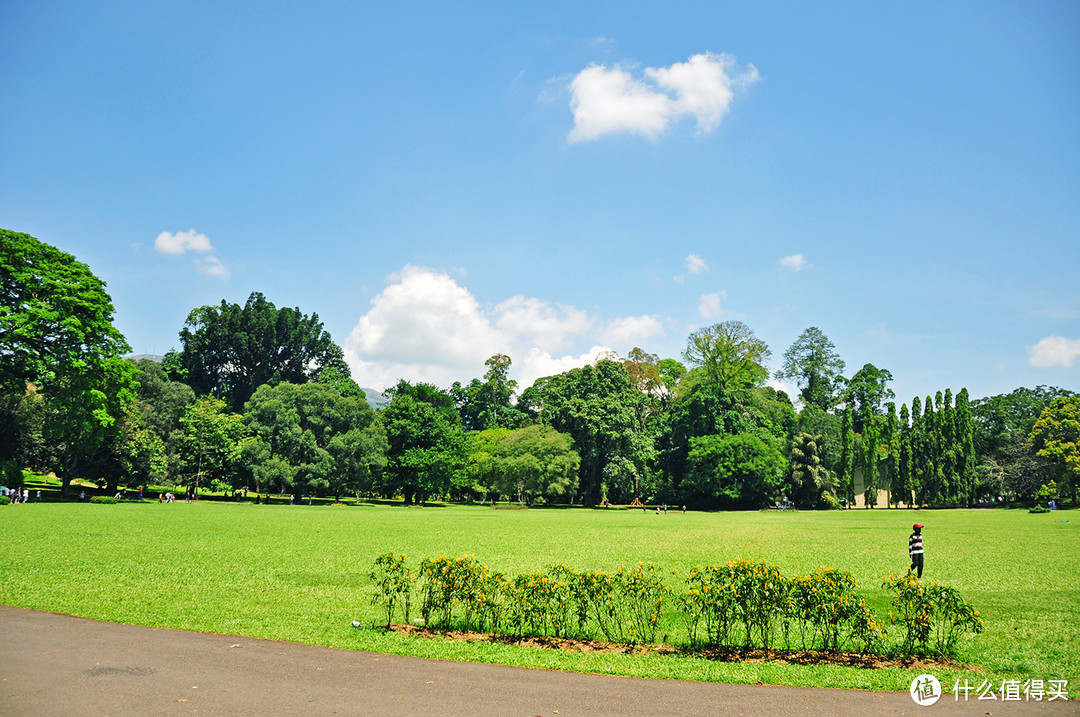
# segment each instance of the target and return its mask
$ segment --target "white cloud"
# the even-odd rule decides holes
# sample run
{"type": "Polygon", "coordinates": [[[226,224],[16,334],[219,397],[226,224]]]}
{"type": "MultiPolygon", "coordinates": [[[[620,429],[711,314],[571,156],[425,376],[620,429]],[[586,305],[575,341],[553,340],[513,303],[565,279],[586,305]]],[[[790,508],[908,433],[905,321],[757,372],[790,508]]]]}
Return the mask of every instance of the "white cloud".
{"type": "Polygon", "coordinates": [[[714,130],[728,111],[736,88],[749,87],[760,79],[757,69],[750,64],[745,71],[738,70],[734,57],[705,51],[668,67],[645,68],[642,78],[636,78],[620,66],[591,65],[577,74],[570,83],[571,98],[570,103],[574,116],[574,127],[568,138],[570,142],[589,141],[608,134],[623,133],[639,134],[652,138],[664,132],[672,121],[691,116],[696,119],[699,133],[714,130]]]}
{"type": "Polygon", "coordinates": [[[230,275],[229,271],[216,256],[210,255],[206,257],[199,259],[194,262],[194,266],[199,273],[208,276],[218,277],[222,279],[228,279],[230,275]]]}
{"type": "Polygon", "coordinates": [[[644,315],[636,317],[626,317],[613,319],[601,335],[605,343],[623,350],[624,354],[634,347],[639,346],[651,337],[664,334],[663,322],[659,316],[653,315],[644,315]]]}
{"type": "Polygon", "coordinates": [[[1050,336],[1042,339],[1033,347],[1029,349],[1029,364],[1036,367],[1056,367],[1071,368],[1080,354],[1080,339],[1069,339],[1059,336],[1050,336]]]}
{"type": "Polygon", "coordinates": [[[211,241],[207,236],[192,229],[186,232],[178,232],[174,234],[167,232],[161,232],[157,237],[154,244],[156,249],[161,252],[171,254],[183,254],[188,251],[203,252],[212,251],[211,241]]]}
{"type": "Polygon", "coordinates": [[[686,267],[688,272],[692,274],[698,274],[707,272],[709,268],[708,262],[700,256],[691,253],[686,259],[686,267]]]}
{"type": "MultiPolygon", "coordinates": [[[[189,251],[203,253],[213,251],[211,240],[205,235],[192,229],[185,232],[170,233],[162,231],[156,238],[154,244],[156,250],[163,253],[177,255],[183,255],[189,251]]],[[[211,254],[193,261],[193,265],[199,274],[225,279],[229,278],[230,272],[217,256],[211,254]]]]}
{"type": "Polygon", "coordinates": [[[584,311],[561,305],[553,305],[539,299],[518,295],[496,305],[496,327],[507,334],[519,336],[548,350],[557,350],[565,346],[570,337],[587,333],[593,326],[593,320],[584,311]]]}
{"type": "Polygon", "coordinates": [[[726,291],[723,291],[702,295],[699,302],[698,311],[704,318],[709,319],[719,316],[722,312],[722,300],[726,299],[726,291]]]}
{"type": "Polygon", "coordinates": [[[653,90],[618,67],[611,68],[601,65],[593,65],[580,72],[571,83],[571,106],[576,124],[568,137],[571,142],[594,140],[606,134],[622,132],[638,133],[651,138],[659,135],[667,126],[671,118],[671,100],[667,95],[653,90]]]}
{"type": "Polygon", "coordinates": [[[806,262],[803,254],[800,253],[781,258],[779,263],[784,267],[793,271],[801,271],[813,265],[806,262]]]}
{"type": "Polygon", "coordinates": [[[342,346],[354,378],[360,385],[383,390],[403,378],[412,381],[427,381],[442,387],[483,375],[485,360],[495,353],[505,353],[512,358],[511,374],[523,390],[537,378],[593,363],[598,354],[610,348],[596,344],[583,354],[559,353],[594,331],[602,341],[637,342],[664,331],[659,317],[651,316],[616,318],[605,324],[584,311],[534,298],[515,295],[486,312],[470,292],[447,274],[424,267],[410,265],[388,279],[388,284],[371,302],[371,309],[360,318],[342,346]]]}
{"type": "MultiPolygon", "coordinates": [[[[690,274],[695,275],[709,272],[709,263],[703,258],[695,254],[691,254],[686,257],[685,263],[686,271],[690,274]]],[[[684,274],[673,276],[674,281],[681,284],[686,278],[684,274]]]]}

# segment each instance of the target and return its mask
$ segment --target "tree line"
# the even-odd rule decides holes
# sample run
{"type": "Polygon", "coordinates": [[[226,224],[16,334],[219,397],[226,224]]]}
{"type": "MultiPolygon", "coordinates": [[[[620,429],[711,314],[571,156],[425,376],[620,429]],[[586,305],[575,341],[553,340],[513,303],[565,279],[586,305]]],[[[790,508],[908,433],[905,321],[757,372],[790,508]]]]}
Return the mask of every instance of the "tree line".
{"type": "Polygon", "coordinates": [[[586,504],[667,503],[708,509],[761,507],[782,500],[807,508],[855,505],[857,491],[871,508],[883,488],[888,505],[972,505],[992,500],[1076,499],[1080,398],[1068,391],[1040,386],[971,402],[966,389],[940,391],[896,408],[889,371],[868,363],[849,377],[832,341],[817,327],[807,328],[784,354],[776,377],[798,386],[798,411],[787,394],[768,386],[770,348],[742,321],[726,321],[694,331],[680,357],[661,358],[640,348],[537,381],[520,391],[510,376],[511,357],[498,353],[487,360],[482,376],[446,388],[400,380],[373,409],[317,315],[277,306],[255,291],[243,305],[222,303],[193,309],[179,333],[181,348],[158,361],[122,359],[131,350],[112,324],[113,307],[104,285],[84,263],[28,235],[0,230],[0,430],[0,462],[7,485],[19,485],[22,467],[57,473],[66,490],[73,478],[93,480],[108,488],[146,484],[220,490],[398,497],[413,503],[433,498],[586,504]]]}

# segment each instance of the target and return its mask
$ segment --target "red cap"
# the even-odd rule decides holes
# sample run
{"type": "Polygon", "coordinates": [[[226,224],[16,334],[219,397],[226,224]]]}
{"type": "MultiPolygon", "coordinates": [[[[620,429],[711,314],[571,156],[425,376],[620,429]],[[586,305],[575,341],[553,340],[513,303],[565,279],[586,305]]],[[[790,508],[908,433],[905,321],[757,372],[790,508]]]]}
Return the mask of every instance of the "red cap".
{"type": "Polygon", "coordinates": [[[923,528],[924,526],[920,524],[914,524],[913,527],[913,529],[918,530],[923,528]]]}

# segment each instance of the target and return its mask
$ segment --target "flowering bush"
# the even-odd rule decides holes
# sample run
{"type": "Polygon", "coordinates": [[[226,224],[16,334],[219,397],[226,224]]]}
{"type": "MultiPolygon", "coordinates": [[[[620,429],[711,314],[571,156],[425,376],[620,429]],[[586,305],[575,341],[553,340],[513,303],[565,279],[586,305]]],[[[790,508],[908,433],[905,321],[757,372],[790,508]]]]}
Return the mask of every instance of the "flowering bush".
{"type": "Polygon", "coordinates": [[[931,650],[937,655],[951,655],[964,632],[982,633],[983,623],[977,610],[961,599],[959,593],[953,588],[935,583],[925,583],[910,574],[883,578],[883,588],[896,592],[889,618],[895,623],[903,623],[905,630],[902,651],[908,653],[931,650]]]}
{"type": "MultiPolygon", "coordinates": [[[[746,560],[731,561],[721,566],[693,567],[685,576],[682,590],[672,591],[652,562],[620,567],[615,573],[577,572],[562,563],[512,577],[488,569],[469,554],[458,558],[423,558],[415,577],[425,624],[448,629],[473,629],[520,638],[526,636],[592,639],[600,636],[620,644],[654,643],[666,618],[679,617],[685,626],[690,649],[713,647],[772,649],[781,638],[784,645],[805,650],[878,652],[885,648],[886,630],[857,591],[852,574],[826,567],[808,576],[786,577],[777,566],[746,560]]],[[[931,644],[938,654],[950,655],[963,633],[982,631],[982,620],[954,589],[905,577],[884,579],[884,586],[897,592],[890,617],[906,627],[900,652],[926,651],[931,644]]],[[[414,577],[402,556],[386,553],[378,555],[371,576],[377,589],[372,603],[380,607],[388,627],[400,605],[408,622],[414,577]]]]}

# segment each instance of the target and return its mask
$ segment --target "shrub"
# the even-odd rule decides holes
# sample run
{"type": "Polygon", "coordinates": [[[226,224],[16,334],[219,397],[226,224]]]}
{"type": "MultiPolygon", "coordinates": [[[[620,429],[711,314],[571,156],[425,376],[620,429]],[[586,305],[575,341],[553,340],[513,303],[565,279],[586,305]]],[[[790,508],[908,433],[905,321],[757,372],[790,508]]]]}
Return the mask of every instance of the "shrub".
{"type": "Polygon", "coordinates": [[[11,500],[8,496],[4,495],[0,497],[0,505],[6,505],[10,504],[11,500]]]}
{"type": "Polygon", "coordinates": [[[951,656],[962,634],[966,632],[982,633],[983,623],[977,610],[962,600],[957,590],[931,582],[927,584],[911,575],[883,578],[883,588],[896,592],[889,618],[895,623],[903,623],[905,630],[904,640],[901,651],[907,653],[930,650],[942,656],[951,656]]]}
{"type": "MultiPolygon", "coordinates": [[[[777,566],[745,560],[732,561],[722,566],[695,567],[685,575],[685,589],[672,594],[655,565],[643,562],[633,567],[621,566],[616,573],[577,572],[562,563],[512,577],[493,572],[469,555],[422,559],[415,577],[425,623],[447,629],[474,629],[512,636],[573,637],[588,639],[601,635],[611,642],[635,644],[656,642],[664,608],[671,602],[686,627],[691,650],[701,646],[771,649],[780,635],[790,649],[793,625],[798,631],[798,645],[805,650],[879,652],[884,648],[887,631],[856,591],[856,581],[850,573],[824,567],[811,575],[786,578],[777,566]]],[[[905,626],[901,653],[933,650],[950,656],[963,634],[983,630],[979,613],[961,599],[957,590],[932,583],[927,585],[909,576],[884,578],[884,587],[898,592],[889,617],[905,626]]],[[[387,628],[401,603],[408,622],[414,575],[405,567],[405,557],[383,552],[377,557],[371,576],[377,588],[372,601],[385,614],[387,628]]]]}
{"type": "Polygon", "coordinates": [[[90,503],[99,504],[115,504],[119,503],[119,500],[113,496],[92,496],[89,501],[90,503]]]}
{"type": "Polygon", "coordinates": [[[386,628],[390,627],[397,604],[403,603],[405,622],[409,622],[412,576],[405,564],[405,555],[398,556],[392,553],[379,553],[370,576],[375,583],[377,591],[371,602],[386,614],[386,628]]]}

